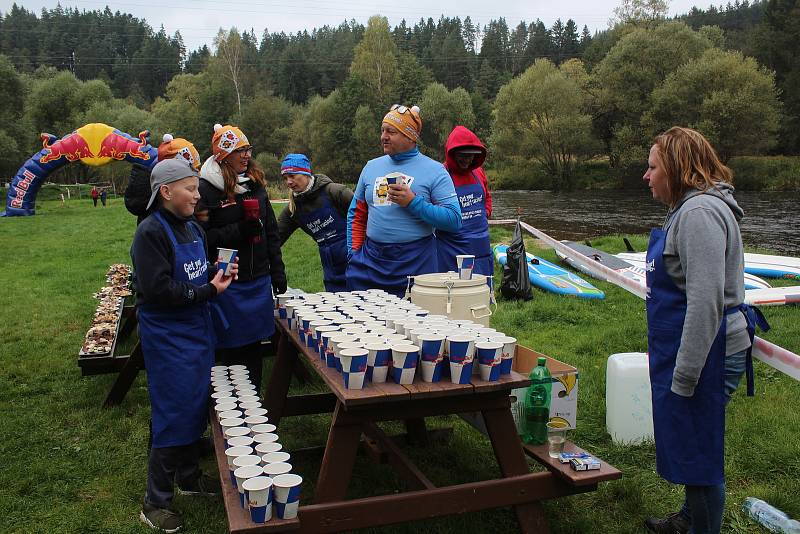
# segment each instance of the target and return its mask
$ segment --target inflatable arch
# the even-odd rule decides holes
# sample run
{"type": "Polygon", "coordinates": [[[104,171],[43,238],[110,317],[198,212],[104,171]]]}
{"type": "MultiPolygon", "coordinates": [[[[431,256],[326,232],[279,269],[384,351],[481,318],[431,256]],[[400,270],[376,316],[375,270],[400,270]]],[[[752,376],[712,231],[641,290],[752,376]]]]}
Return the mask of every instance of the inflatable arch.
{"type": "Polygon", "coordinates": [[[50,134],[42,133],[43,148],[24,163],[13,178],[8,191],[6,209],[0,216],[26,216],[35,214],[35,199],[38,191],[48,175],[68,163],[78,161],[91,166],[102,166],[113,160],[126,161],[142,165],[151,169],[157,162],[157,149],[148,143],[149,132],[143,131],[136,138],[103,123],[91,123],[81,127],[60,139],[50,134]]]}

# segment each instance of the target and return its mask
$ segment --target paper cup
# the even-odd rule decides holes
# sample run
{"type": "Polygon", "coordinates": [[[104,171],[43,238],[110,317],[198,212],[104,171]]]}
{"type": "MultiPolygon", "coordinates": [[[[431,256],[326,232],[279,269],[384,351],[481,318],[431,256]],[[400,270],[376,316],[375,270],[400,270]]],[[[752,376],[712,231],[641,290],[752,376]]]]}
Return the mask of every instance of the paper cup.
{"type": "Polygon", "coordinates": [[[265,465],[283,462],[288,463],[290,459],[290,454],[286,452],[275,451],[262,455],[262,464],[265,465]]]}
{"type": "Polygon", "coordinates": [[[276,515],[279,519],[292,519],[296,517],[298,511],[302,479],[299,475],[293,474],[283,474],[276,476],[273,480],[274,504],[276,515]]]}
{"type": "Polygon", "coordinates": [[[215,408],[215,412],[218,420],[220,420],[220,414],[229,411],[235,411],[238,406],[236,402],[225,402],[221,403],[217,403],[214,408],[215,408]]]}
{"type": "Polygon", "coordinates": [[[246,410],[245,410],[244,414],[246,417],[255,416],[264,416],[266,417],[268,413],[268,410],[264,408],[250,408],[246,410]]]}
{"type": "Polygon", "coordinates": [[[255,446],[255,453],[261,455],[263,461],[263,455],[268,454],[274,452],[278,452],[282,450],[282,445],[276,441],[269,443],[260,443],[255,446]]]}
{"type": "Polygon", "coordinates": [[[229,366],[221,365],[215,365],[217,366],[212,366],[211,371],[212,373],[219,372],[227,372],[229,368],[227,367],[229,366]]]}
{"type": "Polygon", "coordinates": [[[212,399],[217,400],[223,398],[230,397],[231,393],[228,391],[217,391],[219,392],[215,392],[210,395],[212,399]]]}
{"type": "Polygon", "coordinates": [[[240,364],[234,364],[236,365],[232,365],[228,366],[228,370],[231,372],[240,371],[246,371],[247,369],[246,365],[240,364]]]}
{"type": "Polygon", "coordinates": [[[278,463],[273,463],[263,466],[264,472],[266,474],[270,477],[288,473],[291,471],[292,467],[289,463],[283,462],[276,462],[278,463]]]}
{"type": "Polygon", "coordinates": [[[263,407],[259,401],[249,401],[247,402],[238,402],[238,406],[240,410],[244,410],[246,414],[246,412],[252,409],[259,409],[263,407]]]}
{"type": "Polygon", "coordinates": [[[335,362],[337,371],[341,373],[343,370],[341,359],[341,354],[344,350],[353,349],[362,349],[364,345],[360,342],[356,341],[346,341],[335,344],[335,350],[336,360],[335,362]]]}
{"type": "Polygon", "coordinates": [[[517,339],[510,336],[499,336],[490,338],[490,341],[493,341],[503,343],[503,347],[501,351],[500,375],[505,375],[511,372],[513,365],[513,360],[515,356],[517,343],[517,339]]]}
{"type": "Polygon", "coordinates": [[[306,345],[310,348],[318,350],[318,339],[316,333],[316,328],[320,326],[327,326],[333,324],[329,321],[324,319],[316,319],[309,322],[309,330],[306,334],[306,345]]]}
{"type": "Polygon", "coordinates": [[[447,350],[450,362],[463,363],[472,362],[474,356],[475,342],[475,336],[469,335],[458,335],[447,336],[447,350]]]}
{"type": "Polygon", "coordinates": [[[342,368],[342,372],[345,389],[363,389],[367,366],[367,362],[369,351],[364,348],[345,348],[340,351],[339,358],[342,368]]]}
{"type": "Polygon", "coordinates": [[[249,427],[253,434],[274,433],[276,429],[276,425],[269,423],[260,423],[249,427]]]}
{"type": "Polygon", "coordinates": [[[229,444],[227,440],[231,438],[243,436],[250,435],[250,431],[247,427],[241,426],[233,426],[235,427],[226,428],[224,431],[224,438],[226,441],[226,448],[229,444]]]}
{"type": "Polygon", "coordinates": [[[263,474],[263,469],[261,465],[253,465],[249,466],[239,467],[233,472],[237,483],[236,485],[239,493],[240,503],[243,508],[246,508],[246,500],[245,491],[243,486],[245,481],[263,474]]]}
{"type": "Polygon", "coordinates": [[[221,418],[220,422],[223,432],[230,428],[244,426],[244,419],[240,417],[235,417],[233,418],[221,418]]]}
{"type": "Polygon", "coordinates": [[[488,342],[480,342],[475,345],[479,363],[481,379],[485,381],[495,381],[499,379],[500,375],[500,368],[502,360],[502,353],[503,343],[497,342],[488,342]]]}
{"type": "Polygon", "coordinates": [[[370,343],[365,346],[368,352],[366,378],[376,383],[382,383],[386,381],[389,368],[389,363],[392,358],[391,346],[383,341],[376,343],[370,343]]]}
{"type": "Polygon", "coordinates": [[[230,392],[234,390],[235,386],[227,380],[228,383],[222,384],[215,384],[217,385],[212,384],[215,393],[220,392],[230,392]]]}
{"type": "Polygon", "coordinates": [[[242,436],[232,437],[227,440],[227,444],[231,447],[243,446],[252,447],[254,446],[253,437],[249,436],[242,436]]]}
{"type": "Polygon", "coordinates": [[[277,442],[279,438],[277,434],[270,432],[262,433],[251,435],[254,441],[254,448],[263,443],[273,443],[277,442]]]}
{"type": "Polygon", "coordinates": [[[251,455],[253,451],[252,447],[246,446],[228,447],[225,452],[231,479],[233,485],[236,486],[236,480],[233,473],[238,466],[235,466],[233,462],[236,458],[243,456],[251,455]]]}
{"type": "Polygon", "coordinates": [[[236,249],[218,248],[218,269],[223,271],[224,276],[231,276],[231,264],[234,263],[236,257],[237,251],[236,249]]]}
{"type": "Polygon", "coordinates": [[[438,382],[441,380],[442,372],[442,366],[441,362],[429,361],[422,360],[420,364],[422,372],[422,380],[429,383],[438,382]]]}
{"type": "Polygon", "coordinates": [[[431,332],[429,333],[421,334],[419,337],[420,355],[422,361],[437,362],[442,360],[444,352],[445,340],[445,336],[441,334],[436,334],[431,332]]]}
{"type": "Polygon", "coordinates": [[[260,399],[258,396],[254,395],[239,395],[238,400],[241,406],[241,403],[252,402],[259,402],[260,404],[260,399]]]}
{"type": "Polygon", "coordinates": [[[235,418],[242,418],[243,412],[239,410],[234,409],[226,411],[217,413],[220,420],[235,418]]]}
{"type": "Polygon", "coordinates": [[[454,384],[470,384],[472,377],[472,373],[473,363],[471,359],[469,362],[464,361],[458,362],[450,361],[449,366],[451,378],[451,382],[454,384]]]}
{"type": "Polygon", "coordinates": [[[246,425],[252,429],[254,426],[268,423],[268,417],[261,415],[254,415],[252,416],[248,416],[244,418],[246,425]]]}
{"type": "Polygon", "coordinates": [[[413,381],[419,357],[419,347],[408,344],[400,344],[391,346],[393,360],[392,375],[395,383],[403,385],[411,384],[413,381]]]}
{"type": "Polygon", "coordinates": [[[272,478],[265,476],[260,476],[246,480],[243,484],[247,499],[247,507],[249,508],[251,520],[255,523],[264,523],[272,518],[272,487],[273,483],[272,478]]]}
{"type": "Polygon", "coordinates": [[[474,268],[475,256],[473,255],[456,255],[456,261],[459,274],[459,278],[463,280],[471,280],[472,276],[472,272],[474,268]]]}

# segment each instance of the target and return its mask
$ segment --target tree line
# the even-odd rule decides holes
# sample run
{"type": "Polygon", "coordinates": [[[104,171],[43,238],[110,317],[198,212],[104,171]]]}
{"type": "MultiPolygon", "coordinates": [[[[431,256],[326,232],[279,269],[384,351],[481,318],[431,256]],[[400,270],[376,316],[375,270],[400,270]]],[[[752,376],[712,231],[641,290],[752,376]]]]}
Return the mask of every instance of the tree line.
{"type": "MultiPolygon", "coordinates": [[[[797,0],[732,5],[712,13],[695,9],[680,21],[666,20],[666,9],[649,0],[642,16],[643,0],[623,0],[614,27],[593,36],[570,20],[547,27],[540,21],[509,27],[502,18],[479,28],[468,17],[431,19],[390,27],[385,18],[373,16],[365,27],[354,22],[293,34],[264,32],[259,42],[253,31],[221,30],[212,46],[185,53],[179,33],[169,37],[131,16],[109,11],[44,10],[40,18],[15,5],[0,21],[0,96],[0,169],[6,178],[36,149],[40,131],[63,135],[86,122],[105,122],[130,133],[151,129],[155,145],[164,131],[188,138],[207,153],[214,122],[235,122],[245,130],[269,173],[277,173],[277,160],[288,151],[306,151],[313,159],[315,168],[341,181],[355,181],[364,162],[380,153],[376,135],[381,117],[391,103],[418,104],[423,111],[423,144],[430,155],[441,158],[444,141],[452,126],[464,123],[488,143],[495,182],[505,186],[568,188],[575,186],[575,175],[587,161],[603,159],[620,178],[641,165],[653,133],[677,123],[697,127],[716,142],[724,158],[773,152],[796,153],[798,107],[796,58],[779,45],[789,43],[796,29],[784,19],[797,8],[797,0]],[[47,57],[73,58],[72,54],[49,47],[49,57],[32,42],[7,37],[25,22],[36,31],[63,33],[55,19],[96,28],[79,36],[61,36],[66,50],[91,43],[96,57],[100,56],[96,38],[114,41],[101,52],[107,61],[82,62],[76,51],[73,63],[48,64],[47,57]],[[125,26],[120,35],[103,37],[103,23],[125,26]],[[723,26],[704,24],[715,15],[723,26]]],[[[92,174],[114,170],[65,170],[70,181],[92,174]]]]}

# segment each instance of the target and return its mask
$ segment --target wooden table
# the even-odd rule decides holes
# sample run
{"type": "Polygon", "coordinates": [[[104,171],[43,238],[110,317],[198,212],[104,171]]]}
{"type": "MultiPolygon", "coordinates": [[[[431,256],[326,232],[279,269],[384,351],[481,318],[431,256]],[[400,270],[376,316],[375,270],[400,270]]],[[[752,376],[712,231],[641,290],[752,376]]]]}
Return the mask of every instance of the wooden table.
{"type": "Polygon", "coordinates": [[[549,465],[542,459],[548,471],[530,473],[525,452],[536,457],[539,449],[523,450],[510,409],[509,390],[530,384],[526,377],[513,373],[496,382],[474,380],[472,384],[460,385],[443,382],[431,384],[422,382],[418,372],[414,384],[402,386],[391,382],[367,385],[361,390],[345,390],[340,374],[326,366],[316,352],[306,347],[284,321],[279,319],[277,356],[266,392],[265,403],[271,422],[279,426],[282,417],[333,412],[333,417],[316,486],[313,504],[300,506],[298,520],[253,524],[240,505],[236,490],[231,487],[218,423],[213,421],[214,435],[230,533],[253,533],[288,530],[312,533],[335,532],[416,520],[512,505],[522,532],[549,532],[540,501],[595,490],[599,482],[622,476],[614,467],[604,465],[603,473],[581,474],[581,484],[574,484],[561,464],[549,465]],[[500,470],[500,477],[492,480],[441,487],[436,487],[386,434],[375,423],[382,421],[405,421],[410,440],[427,440],[424,417],[481,411],[500,470]],[[370,456],[388,461],[408,483],[411,491],[373,497],[345,500],[362,433],[366,438],[363,442],[370,456]],[[291,374],[301,359],[325,381],[331,392],[288,397],[291,374]]]}

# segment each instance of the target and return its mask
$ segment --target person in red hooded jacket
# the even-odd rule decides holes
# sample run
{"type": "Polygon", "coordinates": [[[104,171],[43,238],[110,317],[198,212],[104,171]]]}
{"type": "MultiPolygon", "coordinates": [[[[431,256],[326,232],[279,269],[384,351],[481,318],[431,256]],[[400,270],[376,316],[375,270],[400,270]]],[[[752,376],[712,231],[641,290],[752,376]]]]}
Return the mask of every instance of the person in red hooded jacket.
{"type": "Polygon", "coordinates": [[[445,146],[446,159],[444,165],[452,178],[461,208],[462,224],[460,230],[454,233],[436,230],[439,270],[443,272],[450,271],[457,271],[456,255],[471,254],[475,256],[474,273],[492,277],[494,264],[490,244],[488,220],[491,216],[492,200],[486,175],[482,167],[486,157],[486,148],[477,136],[466,127],[459,125],[451,131],[445,146]]]}

